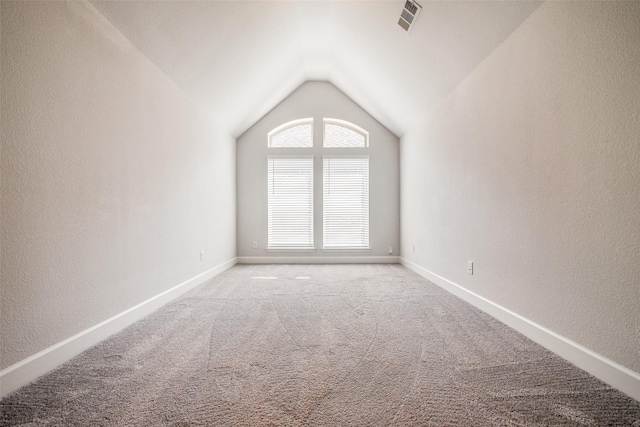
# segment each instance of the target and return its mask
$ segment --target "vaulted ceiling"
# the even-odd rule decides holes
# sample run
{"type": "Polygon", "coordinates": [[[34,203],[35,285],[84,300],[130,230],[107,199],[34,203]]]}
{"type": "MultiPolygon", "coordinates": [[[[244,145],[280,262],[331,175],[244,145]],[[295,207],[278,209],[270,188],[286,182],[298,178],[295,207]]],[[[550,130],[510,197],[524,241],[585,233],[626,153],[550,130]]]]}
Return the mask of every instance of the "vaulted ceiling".
{"type": "Polygon", "coordinates": [[[211,112],[213,118],[236,138],[305,81],[316,80],[330,81],[398,136],[415,124],[519,26],[541,3],[530,1],[419,1],[423,8],[411,32],[407,33],[397,23],[405,1],[94,1],[94,6],[145,55],[199,105],[211,112]]]}

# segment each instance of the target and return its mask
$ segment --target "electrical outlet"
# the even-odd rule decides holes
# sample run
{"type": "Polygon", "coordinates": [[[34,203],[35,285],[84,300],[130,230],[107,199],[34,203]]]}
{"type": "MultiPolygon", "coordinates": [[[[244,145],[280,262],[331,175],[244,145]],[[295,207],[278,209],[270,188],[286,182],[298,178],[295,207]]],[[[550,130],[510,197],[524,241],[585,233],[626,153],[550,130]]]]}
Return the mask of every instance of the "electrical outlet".
{"type": "Polygon", "coordinates": [[[391,255],[393,254],[393,247],[389,246],[391,247],[388,247],[388,254],[391,255]]]}
{"type": "Polygon", "coordinates": [[[415,243],[412,248],[412,252],[415,253],[416,252],[416,248],[415,243]]]}
{"type": "Polygon", "coordinates": [[[470,275],[473,275],[473,261],[468,261],[467,270],[470,275]]]}
{"type": "Polygon", "coordinates": [[[253,241],[252,243],[252,247],[253,249],[257,249],[258,247],[258,243],[257,241],[253,241]]]}
{"type": "Polygon", "coordinates": [[[204,251],[200,251],[200,260],[203,261],[204,261],[204,256],[205,252],[204,251]]]}

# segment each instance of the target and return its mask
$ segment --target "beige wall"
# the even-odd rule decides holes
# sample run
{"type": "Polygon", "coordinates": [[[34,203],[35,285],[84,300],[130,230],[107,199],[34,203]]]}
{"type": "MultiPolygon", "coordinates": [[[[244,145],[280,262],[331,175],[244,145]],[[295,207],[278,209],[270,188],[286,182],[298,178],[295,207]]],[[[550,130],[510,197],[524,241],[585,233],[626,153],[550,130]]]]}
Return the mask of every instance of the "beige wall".
{"type": "Polygon", "coordinates": [[[0,368],[4,368],[92,326],[178,284],[235,257],[235,141],[218,130],[211,118],[194,108],[185,95],[85,2],[12,2],[2,1],[1,204],[2,278],[0,368]],[[200,250],[206,251],[204,261],[200,261],[200,250]]]}
{"type": "Polygon", "coordinates": [[[333,85],[326,82],[307,82],[299,88],[239,138],[237,147],[238,257],[294,257],[317,258],[354,256],[361,257],[388,256],[388,247],[394,247],[394,255],[398,255],[399,243],[399,178],[398,139],[333,85]],[[322,158],[323,154],[369,154],[370,160],[370,252],[322,252],[322,158]],[[266,250],[267,240],[267,154],[311,154],[315,156],[314,218],[315,226],[314,240],[316,252],[271,252],[266,250]],[[335,118],[351,122],[369,131],[370,148],[364,150],[344,149],[322,150],[322,122],[322,118],[335,118]],[[314,117],[314,149],[289,149],[267,150],[267,133],[280,125],[295,119],[314,117]],[[258,241],[258,249],[252,249],[252,241],[258,241]]]}
{"type": "Polygon", "coordinates": [[[636,372],[640,371],[640,144],[640,2],[546,2],[425,118],[423,125],[413,128],[401,140],[402,220],[403,257],[604,356],[636,372]],[[466,274],[467,260],[475,261],[474,275],[466,274]]]}

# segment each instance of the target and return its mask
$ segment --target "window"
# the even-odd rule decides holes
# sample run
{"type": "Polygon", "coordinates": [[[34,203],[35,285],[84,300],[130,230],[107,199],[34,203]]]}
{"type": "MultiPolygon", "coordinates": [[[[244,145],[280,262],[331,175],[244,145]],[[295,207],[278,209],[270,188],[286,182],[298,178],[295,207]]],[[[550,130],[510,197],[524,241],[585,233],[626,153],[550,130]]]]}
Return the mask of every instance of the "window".
{"type": "Polygon", "coordinates": [[[271,154],[282,148],[290,150],[279,151],[285,155],[268,155],[268,243],[267,248],[271,250],[314,250],[314,155],[331,154],[323,156],[322,172],[316,173],[318,181],[322,175],[322,208],[318,208],[317,214],[322,216],[322,248],[328,250],[369,250],[369,156],[365,154],[369,145],[368,132],[352,123],[336,119],[323,119],[323,144],[313,148],[314,118],[305,118],[285,123],[268,133],[268,146],[271,154]],[[335,155],[336,149],[349,148],[344,155],[335,155]],[[311,150],[298,150],[301,148],[311,148],[311,150]]]}
{"type": "Polygon", "coordinates": [[[277,157],[272,155],[268,159],[268,249],[313,249],[314,243],[313,216],[313,156],[277,157]]]}
{"type": "Polygon", "coordinates": [[[368,156],[323,156],[323,247],[329,249],[369,249],[369,160],[368,156]]]}
{"type": "Polygon", "coordinates": [[[269,132],[268,137],[268,147],[273,148],[304,148],[313,146],[313,118],[304,118],[306,119],[295,120],[284,124],[269,132]]]}
{"type": "Polygon", "coordinates": [[[336,119],[324,119],[324,131],[323,146],[329,148],[363,148],[368,147],[368,132],[352,123],[336,119]]]}

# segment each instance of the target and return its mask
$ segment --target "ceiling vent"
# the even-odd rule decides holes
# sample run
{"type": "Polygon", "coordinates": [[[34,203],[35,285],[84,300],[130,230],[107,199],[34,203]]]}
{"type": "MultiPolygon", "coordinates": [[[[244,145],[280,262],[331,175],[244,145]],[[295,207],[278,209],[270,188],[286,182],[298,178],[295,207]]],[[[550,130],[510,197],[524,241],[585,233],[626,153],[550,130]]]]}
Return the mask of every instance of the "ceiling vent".
{"type": "Polygon", "coordinates": [[[409,33],[422,7],[417,3],[411,0],[406,0],[404,7],[402,11],[398,24],[409,33]]]}

